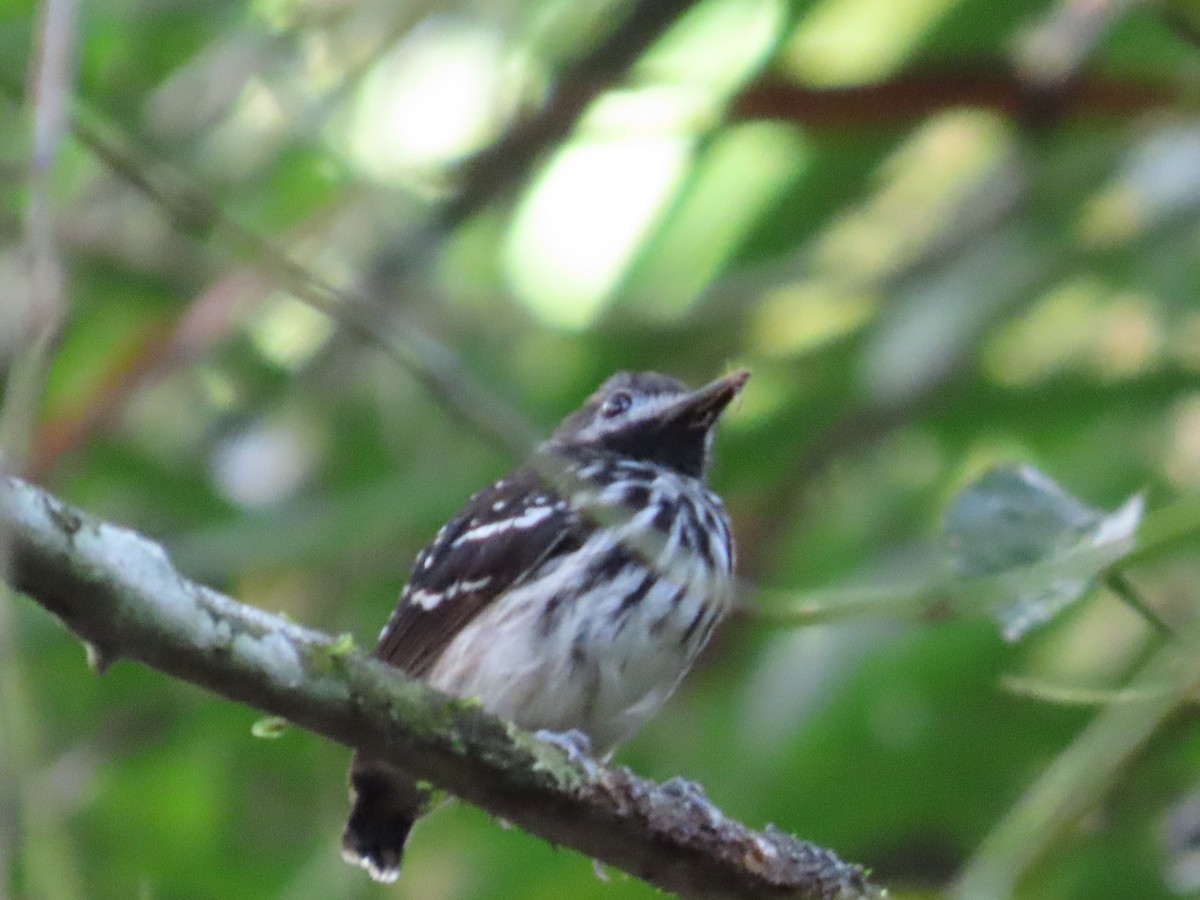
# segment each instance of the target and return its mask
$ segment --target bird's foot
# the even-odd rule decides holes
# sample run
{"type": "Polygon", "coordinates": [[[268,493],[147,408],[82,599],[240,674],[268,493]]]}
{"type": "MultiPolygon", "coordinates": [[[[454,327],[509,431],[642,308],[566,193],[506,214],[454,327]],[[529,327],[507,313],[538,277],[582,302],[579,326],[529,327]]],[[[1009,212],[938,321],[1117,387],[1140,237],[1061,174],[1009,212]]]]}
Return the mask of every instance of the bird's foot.
{"type": "Polygon", "coordinates": [[[563,752],[571,762],[575,763],[581,767],[589,778],[593,778],[599,771],[599,766],[593,756],[593,750],[590,738],[586,733],[578,729],[571,729],[565,732],[558,732],[543,728],[535,733],[535,737],[554,746],[563,752]]]}

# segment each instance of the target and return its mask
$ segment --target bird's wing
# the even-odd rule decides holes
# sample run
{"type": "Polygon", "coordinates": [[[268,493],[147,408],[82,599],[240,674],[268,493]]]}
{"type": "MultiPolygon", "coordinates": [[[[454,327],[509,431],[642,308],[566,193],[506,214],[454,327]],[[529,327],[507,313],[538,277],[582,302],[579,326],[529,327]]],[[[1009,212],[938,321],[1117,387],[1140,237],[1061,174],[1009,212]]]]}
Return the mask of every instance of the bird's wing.
{"type": "Polygon", "coordinates": [[[484,608],[550,558],[581,546],[592,526],[540,480],[532,468],[523,468],[476,494],[415,559],[410,578],[382,635],[375,656],[417,678],[427,674],[454,637],[484,608]]]}

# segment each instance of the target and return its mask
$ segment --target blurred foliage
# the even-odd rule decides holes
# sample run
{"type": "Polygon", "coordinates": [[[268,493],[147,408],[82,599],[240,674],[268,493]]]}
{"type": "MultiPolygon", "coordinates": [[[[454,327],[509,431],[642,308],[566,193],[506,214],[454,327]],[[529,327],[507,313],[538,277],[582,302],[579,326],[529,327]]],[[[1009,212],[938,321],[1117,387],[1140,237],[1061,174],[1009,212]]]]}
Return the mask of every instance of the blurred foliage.
{"type": "MultiPolygon", "coordinates": [[[[181,568],[246,600],[367,643],[385,620],[415,552],[473,490],[515,462],[502,443],[450,414],[378,343],[423,331],[453,350],[459,367],[544,432],[615,368],[655,368],[698,382],[740,364],[755,376],[720,436],[714,481],[735,518],[749,600],[664,712],[617,759],[650,776],[697,778],[723,809],[755,826],[771,821],[866,865],[901,898],[932,897],[968,870],[976,880],[1036,805],[1048,771],[1089,801],[1030,838],[1030,868],[1015,890],[1020,898],[1166,898],[1200,891],[1200,748],[1190,680],[1148,685],[1134,673],[1174,672],[1153,626],[1103,588],[1013,644],[985,616],[865,618],[810,628],[770,629],[754,611],[854,582],[898,584],[937,567],[942,512],[962,485],[996,463],[1030,461],[1089,508],[1110,510],[1144,490],[1149,518],[1200,487],[1200,57],[1190,3],[944,0],[713,0],[657,6],[662,25],[623,63],[610,35],[656,0],[462,2],[121,0],[80,5],[70,63],[81,116],[125,137],[135,163],[116,170],[91,141],[65,136],[45,177],[26,175],[39,102],[24,92],[45,20],[29,0],[0,1],[0,364],[36,333],[37,281],[24,279],[39,201],[48,200],[68,311],[30,444],[29,472],[74,502],[164,540],[181,568]],[[375,343],[333,320],[300,301],[234,232],[236,222],[265,237],[316,279],[373,300],[375,343]],[[148,196],[130,176],[177,180],[219,212],[148,196]],[[1122,749],[1110,766],[1080,755],[1088,723],[1122,749]]],[[[586,861],[452,804],[419,826],[399,885],[380,889],[338,859],[348,751],[291,728],[272,741],[251,736],[259,715],[127,664],[95,679],[78,644],[34,604],[0,600],[0,897],[646,898],[652,891],[620,873],[604,884],[586,861]]],[[[1125,582],[1166,621],[1193,634],[1200,574],[1194,512],[1185,512],[1167,552],[1137,552],[1125,582]]]]}

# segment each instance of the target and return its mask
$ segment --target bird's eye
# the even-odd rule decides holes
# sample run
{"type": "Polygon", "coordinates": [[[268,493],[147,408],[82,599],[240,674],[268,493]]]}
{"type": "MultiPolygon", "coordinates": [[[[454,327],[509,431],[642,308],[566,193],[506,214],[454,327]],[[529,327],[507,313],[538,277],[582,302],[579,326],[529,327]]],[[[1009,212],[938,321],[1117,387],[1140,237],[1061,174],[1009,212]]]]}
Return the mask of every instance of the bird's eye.
{"type": "Polygon", "coordinates": [[[609,418],[616,416],[628,410],[632,403],[632,398],[630,394],[624,391],[618,391],[607,398],[604,402],[601,408],[601,413],[604,417],[609,418]]]}

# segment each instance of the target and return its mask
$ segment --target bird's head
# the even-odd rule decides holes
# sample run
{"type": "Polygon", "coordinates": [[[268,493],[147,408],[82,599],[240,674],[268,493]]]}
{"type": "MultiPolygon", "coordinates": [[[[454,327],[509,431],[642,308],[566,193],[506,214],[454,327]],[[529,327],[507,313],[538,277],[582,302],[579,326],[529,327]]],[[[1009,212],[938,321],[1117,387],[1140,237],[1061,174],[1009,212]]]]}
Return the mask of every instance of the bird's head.
{"type": "Polygon", "coordinates": [[[581,408],[567,417],[555,432],[551,441],[560,446],[591,446],[630,458],[661,464],[693,477],[702,478],[708,469],[714,425],[722,412],[740,391],[751,374],[744,368],[693,391],[674,378],[654,372],[631,373],[620,372],[607,379],[588,399],[581,408]]]}

